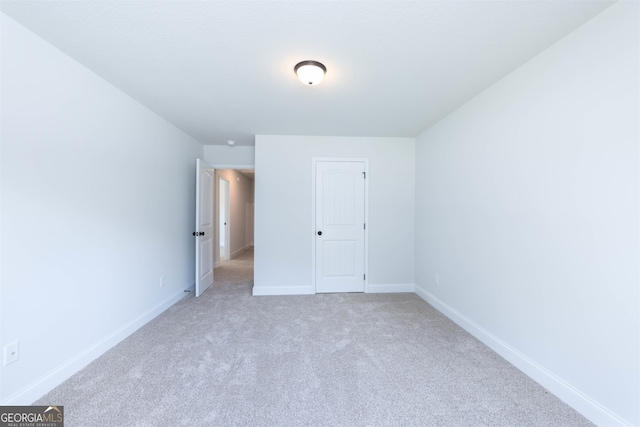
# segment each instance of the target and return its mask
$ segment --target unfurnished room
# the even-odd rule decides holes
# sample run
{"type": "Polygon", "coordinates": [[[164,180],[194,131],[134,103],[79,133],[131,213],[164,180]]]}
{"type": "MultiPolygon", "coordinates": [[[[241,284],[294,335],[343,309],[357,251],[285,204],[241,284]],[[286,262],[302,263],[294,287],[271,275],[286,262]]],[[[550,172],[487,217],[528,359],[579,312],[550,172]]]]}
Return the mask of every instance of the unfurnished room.
{"type": "Polygon", "coordinates": [[[640,426],[640,4],[637,0],[231,1],[200,0],[27,1],[0,0],[0,426],[40,420],[59,426],[640,426]]]}

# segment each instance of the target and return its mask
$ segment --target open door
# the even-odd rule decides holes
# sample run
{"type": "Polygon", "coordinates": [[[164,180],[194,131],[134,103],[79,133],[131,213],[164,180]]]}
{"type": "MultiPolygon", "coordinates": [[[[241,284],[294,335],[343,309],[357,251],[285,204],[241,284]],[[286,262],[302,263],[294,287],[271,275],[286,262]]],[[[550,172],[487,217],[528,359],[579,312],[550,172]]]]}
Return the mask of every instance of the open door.
{"type": "Polygon", "coordinates": [[[214,197],[214,169],[197,158],[196,191],[196,230],[193,234],[196,240],[195,247],[196,256],[195,269],[195,296],[198,297],[213,283],[214,277],[214,209],[213,205],[214,197]]]}

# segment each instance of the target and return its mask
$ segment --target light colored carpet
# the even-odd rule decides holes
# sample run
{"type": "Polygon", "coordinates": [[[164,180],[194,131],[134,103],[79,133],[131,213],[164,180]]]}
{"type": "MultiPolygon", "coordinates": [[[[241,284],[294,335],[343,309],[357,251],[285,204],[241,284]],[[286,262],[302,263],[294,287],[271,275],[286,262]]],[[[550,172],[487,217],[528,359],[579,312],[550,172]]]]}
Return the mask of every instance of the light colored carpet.
{"type": "Polygon", "coordinates": [[[238,259],[223,264],[216,272],[216,283],[200,299],[188,296],[35,403],[65,405],[66,426],[480,426],[588,426],[588,421],[413,294],[337,294],[302,296],[252,297],[252,254],[250,250],[238,259]]]}

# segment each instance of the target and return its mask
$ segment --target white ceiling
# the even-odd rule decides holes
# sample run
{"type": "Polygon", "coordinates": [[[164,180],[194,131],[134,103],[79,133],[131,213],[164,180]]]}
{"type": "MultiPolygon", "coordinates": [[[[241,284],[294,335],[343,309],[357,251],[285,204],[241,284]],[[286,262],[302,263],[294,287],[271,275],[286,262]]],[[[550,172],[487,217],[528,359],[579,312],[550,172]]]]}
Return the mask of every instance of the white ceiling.
{"type": "Polygon", "coordinates": [[[611,5],[611,1],[572,0],[340,1],[17,1],[2,0],[1,10],[204,144],[224,144],[230,139],[241,145],[253,145],[255,134],[279,134],[413,137],[548,46],[611,5]],[[292,69],[297,62],[310,59],[323,62],[329,70],[320,86],[308,87],[298,81],[292,69]]]}

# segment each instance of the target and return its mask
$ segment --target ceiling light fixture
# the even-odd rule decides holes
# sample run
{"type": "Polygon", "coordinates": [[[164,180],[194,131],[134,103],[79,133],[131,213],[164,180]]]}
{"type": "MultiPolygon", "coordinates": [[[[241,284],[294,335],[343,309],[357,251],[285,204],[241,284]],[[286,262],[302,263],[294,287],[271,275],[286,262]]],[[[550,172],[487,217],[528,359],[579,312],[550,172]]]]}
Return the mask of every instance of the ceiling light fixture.
{"type": "Polygon", "coordinates": [[[235,145],[235,141],[231,140],[227,140],[227,144],[230,146],[234,146],[235,145]]]}
{"type": "Polygon", "coordinates": [[[299,63],[294,67],[294,71],[297,75],[301,82],[307,85],[316,85],[320,83],[324,76],[326,72],[326,67],[322,63],[315,61],[311,60],[307,60],[299,63]]]}

